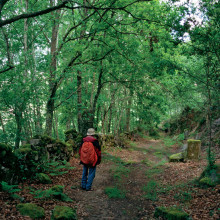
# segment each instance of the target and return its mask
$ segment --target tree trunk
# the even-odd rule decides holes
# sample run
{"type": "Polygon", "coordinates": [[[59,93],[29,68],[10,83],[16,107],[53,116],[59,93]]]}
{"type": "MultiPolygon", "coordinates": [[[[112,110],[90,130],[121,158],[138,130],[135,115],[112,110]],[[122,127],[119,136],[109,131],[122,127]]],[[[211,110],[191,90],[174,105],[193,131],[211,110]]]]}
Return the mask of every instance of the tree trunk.
{"type": "Polygon", "coordinates": [[[126,132],[130,132],[130,115],[131,109],[132,99],[133,93],[134,92],[130,91],[130,96],[128,100],[128,103],[126,111],[126,132]]]}
{"type": "Polygon", "coordinates": [[[54,118],[55,127],[56,135],[56,139],[59,139],[58,126],[58,117],[55,111],[54,118]]]}
{"type": "MultiPolygon", "coordinates": [[[[60,14],[61,10],[58,10],[55,12],[50,13],[55,16],[54,17],[52,30],[51,49],[51,64],[50,71],[49,84],[49,88],[50,96],[47,102],[46,117],[46,126],[45,133],[50,136],[52,136],[53,116],[55,105],[55,99],[57,88],[56,75],[57,63],[57,59],[56,55],[57,51],[58,33],[59,27],[59,22],[60,14]]],[[[52,6],[54,6],[54,0],[50,0],[51,7],[52,6]]]]}
{"type": "MultiPolygon", "coordinates": [[[[28,58],[27,59],[28,53],[27,55],[28,51],[28,19],[26,19],[28,18],[24,19],[24,55],[25,73],[24,82],[27,76],[28,58]]],[[[28,10],[28,0],[25,0],[25,11],[27,14],[28,10]]]]}
{"type": "Polygon", "coordinates": [[[15,149],[18,149],[19,147],[19,146],[21,139],[22,123],[22,111],[21,113],[20,109],[16,109],[14,113],[17,127],[16,130],[15,146],[15,149]]]}
{"type": "Polygon", "coordinates": [[[77,71],[77,116],[78,130],[81,134],[82,130],[82,111],[81,113],[82,109],[82,90],[81,92],[82,86],[82,73],[81,71],[77,71]]]}
{"type": "Polygon", "coordinates": [[[4,134],[6,134],[4,124],[2,117],[2,114],[0,112],[0,120],[2,128],[4,134]]]}

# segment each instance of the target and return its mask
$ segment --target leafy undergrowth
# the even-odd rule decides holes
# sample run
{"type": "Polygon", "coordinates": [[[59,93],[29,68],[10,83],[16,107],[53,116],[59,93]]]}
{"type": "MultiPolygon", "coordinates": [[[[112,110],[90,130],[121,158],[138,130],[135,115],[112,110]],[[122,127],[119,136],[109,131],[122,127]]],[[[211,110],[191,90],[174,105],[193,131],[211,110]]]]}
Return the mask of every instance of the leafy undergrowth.
{"type": "Polygon", "coordinates": [[[220,185],[210,188],[202,188],[197,185],[194,180],[199,177],[206,165],[205,153],[199,162],[175,163],[168,163],[168,156],[177,151],[178,145],[170,140],[163,141],[159,140],[150,140],[146,138],[133,143],[130,147],[125,149],[117,148],[110,148],[103,150],[103,160],[101,164],[97,169],[96,177],[93,186],[95,191],[89,192],[83,191],[79,188],[81,176],[82,168],[79,164],[79,159],[71,158],[71,165],[76,168],[57,176],[50,176],[53,184],[43,184],[28,181],[17,186],[9,187],[5,184],[5,191],[0,192],[0,219],[11,219],[22,220],[31,218],[22,216],[18,211],[16,207],[19,203],[33,203],[45,209],[45,220],[51,219],[52,211],[57,206],[67,206],[77,210],[78,220],[109,219],[154,219],[154,212],[157,207],[176,207],[181,209],[188,213],[192,219],[207,220],[207,219],[214,220],[219,219],[220,213],[219,207],[220,199],[220,185]],[[59,184],[58,193],[50,189],[59,184]],[[64,195],[68,196],[67,199],[62,199],[64,195]],[[18,196],[13,198],[14,192],[18,196]]]}

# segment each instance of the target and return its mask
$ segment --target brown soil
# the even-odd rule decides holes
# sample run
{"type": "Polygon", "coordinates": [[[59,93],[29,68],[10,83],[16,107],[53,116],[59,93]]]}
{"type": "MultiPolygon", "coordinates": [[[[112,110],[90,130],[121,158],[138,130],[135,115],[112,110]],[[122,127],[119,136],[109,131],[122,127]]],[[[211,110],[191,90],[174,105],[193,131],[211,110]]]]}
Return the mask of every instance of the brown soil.
{"type": "MultiPolygon", "coordinates": [[[[24,198],[24,202],[32,202],[44,208],[46,213],[45,219],[50,219],[51,211],[57,205],[65,205],[77,209],[78,220],[85,220],[110,219],[118,220],[153,219],[155,207],[160,206],[177,206],[181,208],[191,215],[192,219],[208,220],[219,219],[220,185],[210,189],[202,189],[188,183],[198,177],[204,169],[206,162],[204,158],[198,162],[176,163],[166,163],[168,154],[177,149],[165,147],[162,141],[154,140],[143,140],[135,142],[135,146],[125,149],[116,148],[104,149],[102,163],[97,167],[96,176],[93,183],[93,187],[94,191],[88,192],[80,189],[80,184],[82,167],[79,163],[79,159],[73,158],[70,163],[76,168],[61,176],[52,177],[53,183],[46,185],[34,183],[25,183],[19,187],[23,189],[19,194],[24,198]],[[74,201],[69,203],[55,200],[45,200],[35,199],[30,193],[29,187],[37,189],[47,189],[56,184],[65,185],[65,193],[74,201]],[[162,191],[157,193],[155,198],[146,198],[146,191],[142,190],[152,181],[156,182],[162,191]],[[105,187],[116,187],[126,193],[125,198],[109,198],[105,192],[105,187]],[[119,169],[119,177],[115,176],[117,169],[119,169]]],[[[7,193],[0,192],[0,219],[31,219],[20,215],[16,208],[19,201],[10,199],[7,193]]]]}

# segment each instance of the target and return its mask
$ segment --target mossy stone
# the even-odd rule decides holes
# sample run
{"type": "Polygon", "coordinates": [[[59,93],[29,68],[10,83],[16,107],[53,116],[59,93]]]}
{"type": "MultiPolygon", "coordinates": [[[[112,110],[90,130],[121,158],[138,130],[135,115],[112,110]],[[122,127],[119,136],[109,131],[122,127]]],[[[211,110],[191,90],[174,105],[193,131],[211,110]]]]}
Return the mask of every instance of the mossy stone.
{"type": "Polygon", "coordinates": [[[19,147],[22,148],[30,148],[31,150],[31,145],[30,144],[26,144],[19,147]]]}
{"type": "Polygon", "coordinates": [[[69,207],[65,206],[55,206],[51,219],[52,220],[75,220],[77,219],[76,215],[76,211],[73,209],[69,207]]]}
{"type": "Polygon", "coordinates": [[[16,154],[20,154],[19,153],[23,154],[27,154],[31,152],[33,150],[31,148],[27,148],[23,147],[24,148],[20,148],[16,150],[16,154]]]}
{"type": "Polygon", "coordinates": [[[201,143],[201,140],[189,139],[188,138],[187,143],[201,143]]]}
{"type": "Polygon", "coordinates": [[[56,140],[53,138],[49,136],[45,135],[41,137],[41,144],[42,146],[46,146],[48,144],[52,144],[56,143],[56,140]]]}
{"type": "Polygon", "coordinates": [[[43,218],[45,217],[45,213],[43,208],[31,203],[27,203],[23,204],[19,204],[18,203],[17,208],[22,215],[27,216],[28,216],[33,219],[38,219],[43,218]]]}
{"type": "Polygon", "coordinates": [[[201,148],[201,140],[196,140],[191,139],[187,140],[187,146],[188,144],[187,151],[187,158],[189,159],[198,160],[200,156],[201,148]]]}
{"type": "Polygon", "coordinates": [[[206,186],[210,186],[211,187],[216,185],[215,182],[213,182],[211,178],[206,176],[206,177],[201,178],[199,181],[200,184],[206,186]]]}
{"type": "Polygon", "coordinates": [[[56,185],[52,187],[51,190],[55,192],[63,193],[64,188],[65,187],[60,185],[56,185]]]}
{"type": "Polygon", "coordinates": [[[168,220],[187,220],[189,219],[189,215],[185,212],[180,209],[178,209],[174,207],[167,207],[169,208],[163,207],[157,207],[154,214],[154,217],[159,218],[157,217],[161,217],[168,220]]]}
{"type": "Polygon", "coordinates": [[[37,176],[37,180],[38,179],[40,183],[47,184],[53,183],[52,182],[50,178],[47,174],[41,173],[40,172],[37,176]]]}
{"type": "Polygon", "coordinates": [[[169,162],[183,162],[184,160],[184,155],[181,151],[180,153],[174,154],[170,156],[169,157],[169,162]]]}

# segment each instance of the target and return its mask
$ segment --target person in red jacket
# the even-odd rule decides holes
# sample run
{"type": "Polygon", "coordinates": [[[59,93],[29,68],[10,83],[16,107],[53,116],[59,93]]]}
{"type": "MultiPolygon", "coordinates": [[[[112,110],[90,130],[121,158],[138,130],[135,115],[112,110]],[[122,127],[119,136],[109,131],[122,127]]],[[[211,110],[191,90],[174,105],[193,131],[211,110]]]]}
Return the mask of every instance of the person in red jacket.
{"type": "Polygon", "coordinates": [[[94,147],[94,149],[97,155],[97,162],[93,166],[85,164],[81,160],[80,163],[83,164],[83,170],[81,183],[81,187],[82,189],[87,191],[91,191],[92,184],[95,177],[96,169],[96,165],[100,164],[101,160],[101,146],[100,146],[98,141],[95,137],[95,131],[93,128],[89,128],[87,132],[87,136],[83,138],[83,141],[79,149],[79,154],[81,158],[82,151],[82,147],[83,143],[88,142],[92,143],[94,147]]]}

